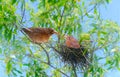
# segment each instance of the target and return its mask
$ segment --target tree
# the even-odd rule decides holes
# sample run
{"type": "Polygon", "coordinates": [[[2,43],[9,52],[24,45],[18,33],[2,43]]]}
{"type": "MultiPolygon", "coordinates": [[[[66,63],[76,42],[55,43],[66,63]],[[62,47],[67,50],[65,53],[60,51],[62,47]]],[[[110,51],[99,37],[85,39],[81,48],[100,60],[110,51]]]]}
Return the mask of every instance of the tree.
{"type": "MultiPolygon", "coordinates": [[[[90,1],[84,0],[0,0],[0,32],[1,30],[0,37],[0,51],[1,59],[6,65],[6,73],[11,77],[16,76],[37,77],[46,77],[50,76],[57,77],[65,76],[70,77],[80,76],[89,77],[102,77],[105,75],[106,71],[112,69],[116,68],[120,71],[120,64],[119,66],[120,61],[119,42],[120,29],[117,23],[114,22],[109,20],[103,20],[100,16],[99,10],[99,6],[108,4],[111,0],[88,0],[90,1]],[[90,55],[88,59],[90,64],[87,69],[84,70],[84,68],[73,69],[72,66],[66,63],[62,62],[58,53],[55,52],[55,48],[58,49],[60,44],[64,43],[64,40],[63,35],[65,34],[72,35],[78,39],[80,44],[85,46],[89,53],[88,55],[90,55]],[[55,29],[60,35],[57,40],[55,39],[50,39],[49,42],[41,45],[38,45],[31,42],[21,30],[24,27],[49,27],[55,29]],[[51,47],[51,45],[53,46],[55,47],[51,47]],[[50,61],[50,63],[47,62],[50,61]]],[[[56,36],[53,37],[57,38],[56,36]]]]}

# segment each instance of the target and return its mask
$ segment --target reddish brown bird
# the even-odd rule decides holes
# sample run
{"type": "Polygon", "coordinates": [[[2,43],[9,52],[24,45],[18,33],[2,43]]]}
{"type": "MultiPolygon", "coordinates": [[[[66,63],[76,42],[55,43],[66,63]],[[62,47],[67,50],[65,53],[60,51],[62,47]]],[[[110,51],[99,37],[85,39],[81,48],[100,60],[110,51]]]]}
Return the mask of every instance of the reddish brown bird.
{"type": "Polygon", "coordinates": [[[64,36],[66,41],[65,42],[66,46],[72,48],[80,48],[80,45],[78,41],[72,36],[64,35],[66,36],[64,36]]]}
{"type": "Polygon", "coordinates": [[[52,34],[58,34],[56,31],[51,28],[22,28],[22,29],[29,37],[32,42],[37,43],[43,43],[48,42],[49,39],[52,34]]]}

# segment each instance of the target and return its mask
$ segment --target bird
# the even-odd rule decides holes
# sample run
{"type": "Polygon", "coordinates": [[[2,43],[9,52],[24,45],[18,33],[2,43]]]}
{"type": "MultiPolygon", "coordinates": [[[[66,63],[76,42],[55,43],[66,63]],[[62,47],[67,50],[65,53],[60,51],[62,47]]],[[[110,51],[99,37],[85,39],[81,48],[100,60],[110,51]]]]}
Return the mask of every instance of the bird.
{"type": "Polygon", "coordinates": [[[76,49],[80,48],[80,44],[79,43],[73,36],[66,35],[64,36],[65,38],[65,43],[67,47],[71,48],[75,48],[76,49]]]}
{"type": "Polygon", "coordinates": [[[48,42],[49,39],[52,34],[57,34],[59,33],[54,30],[55,29],[49,28],[43,28],[39,27],[35,28],[31,27],[32,28],[22,28],[22,29],[28,36],[30,40],[34,43],[35,43],[39,44],[48,42]]]}

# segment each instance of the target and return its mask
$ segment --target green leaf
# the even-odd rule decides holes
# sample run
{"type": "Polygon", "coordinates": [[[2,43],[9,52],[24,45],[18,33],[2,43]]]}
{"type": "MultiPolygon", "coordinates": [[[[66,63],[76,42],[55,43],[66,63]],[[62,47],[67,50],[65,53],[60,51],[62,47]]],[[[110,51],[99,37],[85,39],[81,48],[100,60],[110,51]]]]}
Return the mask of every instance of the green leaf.
{"type": "Polygon", "coordinates": [[[108,33],[105,31],[101,31],[102,34],[106,35],[108,33]]]}
{"type": "Polygon", "coordinates": [[[87,75],[89,75],[88,71],[87,70],[84,74],[84,77],[90,77],[87,75]]]}
{"type": "Polygon", "coordinates": [[[0,54],[2,54],[2,48],[0,48],[0,54]]]}
{"type": "Polygon", "coordinates": [[[91,14],[86,13],[86,16],[89,18],[94,18],[94,16],[95,15],[91,14]]]}
{"type": "Polygon", "coordinates": [[[53,71],[54,76],[52,77],[61,77],[61,73],[57,71],[59,69],[57,69],[53,71]]]}
{"type": "Polygon", "coordinates": [[[37,0],[30,0],[31,2],[35,2],[37,0]]]}
{"type": "Polygon", "coordinates": [[[15,77],[17,77],[17,75],[13,70],[12,73],[15,77]]]}
{"type": "Polygon", "coordinates": [[[30,63],[26,64],[23,64],[23,66],[27,66],[30,67],[30,63]]]}
{"type": "Polygon", "coordinates": [[[112,1],[110,0],[106,0],[107,3],[110,3],[112,1]]]}
{"type": "Polygon", "coordinates": [[[14,67],[14,71],[15,71],[20,74],[22,74],[22,72],[20,71],[15,68],[14,67]]]}
{"type": "Polygon", "coordinates": [[[94,12],[94,14],[97,14],[97,9],[95,7],[94,12]]]}
{"type": "Polygon", "coordinates": [[[16,0],[12,0],[12,5],[16,3],[18,1],[16,0]]]}
{"type": "Polygon", "coordinates": [[[12,65],[11,61],[8,61],[6,65],[6,70],[7,74],[11,74],[10,73],[12,69],[12,65]]]}
{"type": "Polygon", "coordinates": [[[2,5],[0,3],[0,11],[2,11],[2,5]]]}

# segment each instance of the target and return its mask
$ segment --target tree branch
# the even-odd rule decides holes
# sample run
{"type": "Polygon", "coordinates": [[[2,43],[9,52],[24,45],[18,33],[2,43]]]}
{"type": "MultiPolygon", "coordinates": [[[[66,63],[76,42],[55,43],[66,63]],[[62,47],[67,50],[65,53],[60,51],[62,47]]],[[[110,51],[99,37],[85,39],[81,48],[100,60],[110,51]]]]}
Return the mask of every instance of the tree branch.
{"type": "MultiPolygon", "coordinates": [[[[65,11],[66,4],[65,2],[64,8],[62,12],[62,15],[60,12],[61,16],[60,14],[60,19],[58,27],[58,28],[60,32],[60,27],[62,23],[63,16],[65,11]]],[[[60,37],[61,37],[59,33],[58,38],[58,48],[60,45],[60,37]]]]}
{"type": "Polygon", "coordinates": [[[97,4],[95,4],[94,7],[89,10],[84,14],[83,13],[82,19],[84,17],[93,10],[95,10],[93,9],[97,7],[97,4]]]}
{"type": "Polygon", "coordinates": [[[22,23],[25,15],[25,0],[23,0],[22,8],[21,11],[22,11],[21,14],[22,17],[20,22],[22,23]]]}
{"type": "Polygon", "coordinates": [[[41,61],[41,62],[46,64],[55,69],[58,69],[56,70],[64,75],[64,76],[69,77],[69,76],[62,71],[52,65],[47,63],[48,62],[41,61]]]}
{"type": "Polygon", "coordinates": [[[58,28],[60,28],[62,22],[63,14],[64,16],[65,7],[66,3],[64,6],[64,8],[60,17],[60,24],[58,28]]]}
{"type": "Polygon", "coordinates": [[[76,71],[76,69],[73,63],[72,64],[72,68],[74,72],[74,77],[78,77],[76,71]]]}
{"type": "MultiPolygon", "coordinates": [[[[68,77],[70,77],[62,71],[60,70],[56,67],[55,67],[51,64],[47,62],[42,61],[38,56],[38,60],[43,63],[47,65],[48,65],[54,69],[58,69],[56,70],[65,76],[68,77]]],[[[28,54],[24,55],[30,57],[34,58],[36,57],[32,54],[28,54]]]]}
{"type": "MultiPolygon", "coordinates": [[[[50,64],[50,58],[49,55],[47,51],[41,44],[37,44],[37,45],[39,45],[43,50],[44,51],[47,57],[47,59],[48,61],[47,62],[48,62],[48,64],[50,64]]],[[[22,30],[20,30],[27,37],[28,40],[30,40],[32,42],[29,38],[22,30]]],[[[36,43],[35,43],[36,44],[36,43]]]]}
{"type": "MultiPolygon", "coordinates": [[[[52,65],[51,66],[50,59],[49,55],[47,51],[41,44],[36,44],[38,45],[42,48],[46,55],[48,60],[48,62],[43,62],[45,61],[40,60],[41,62],[46,64],[55,69],[58,69],[56,70],[64,75],[64,76],[69,77],[69,76],[62,71],[52,65]]],[[[18,22],[21,24],[19,24],[21,27],[25,25],[23,25],[23,21],[25,14],[25,5],[24,3],[23,6],[21,17],[22,16],[20,21],[18,22]]],[[[63,15],[64,13],[64,9],[63,11],[60,18],[60,23],[61,25],[63,15]]],[[[21,30],[20,30],[27,38],[29,40],[32,42],[26,34],[21,30]]],[[[33,53],[32,55],[34,56],[33,53]]],[[[23,2],[25,3],[25,1],[23,2]]],[[[17,28],[18,28],[18,27],[17,26],[17,28]]]]}
{"type": "Polygon", "coordinates": [[[50,58],[48,53],[46,49],[40,44],[38,44],[43,50],[45,53],[47,57],[47,61],[48,59],[47,63],[50,64],[50,58]]]}

